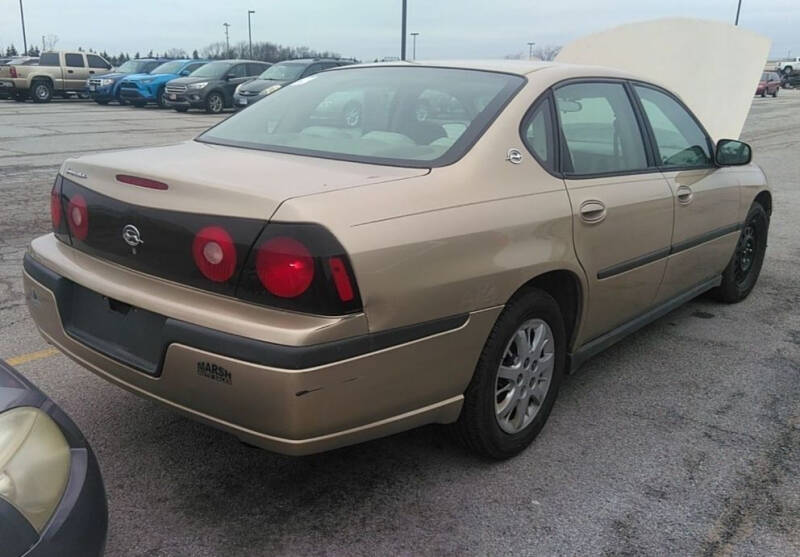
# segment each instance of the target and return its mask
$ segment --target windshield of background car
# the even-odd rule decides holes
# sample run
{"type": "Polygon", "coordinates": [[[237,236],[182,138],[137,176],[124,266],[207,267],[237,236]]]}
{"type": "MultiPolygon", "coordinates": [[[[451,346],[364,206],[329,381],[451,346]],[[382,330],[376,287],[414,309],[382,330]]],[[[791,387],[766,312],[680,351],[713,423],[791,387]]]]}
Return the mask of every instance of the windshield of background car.
{"type": "Polygon", "coordinates": [[[146,73],[147,69],[146,68],[149,63],[144,61],[130,60],[125,62],[119,67],[117,71],[121,73],[146,73]]]}
{"type": "Polygon", "coordinates": [[[227,119],[198,137],[198,141],[249,148],[371,163],[418,167],[440,166],[455,162],[469,149],[525,82],[522,76],[475,70],[395,66],[391,67],[368,67],[328,71],[305,78],[281,89],[244,111],[227,119]]]}
{"type": "Polygon", "coordinates": [[[198,77],[216,79],[221,79],[232,66],[232,63],[228,62],[211,62],[199,68],[190,74],[193,77],[198,77]]]}
{"type": "Polygon", "coordinates": [[[279,81],[288,81],[297,79],[308,66],[310,64],[304,63],[278,63],[270,67],[259,76],[260,79],[265,79],[279,81]]]}
{"type": "Polygon", "coordinates": [[[151,71],[152,74],[177,74],[186,63],[182,61],[171,61],[162,64],[158,66],[151,71]]]}

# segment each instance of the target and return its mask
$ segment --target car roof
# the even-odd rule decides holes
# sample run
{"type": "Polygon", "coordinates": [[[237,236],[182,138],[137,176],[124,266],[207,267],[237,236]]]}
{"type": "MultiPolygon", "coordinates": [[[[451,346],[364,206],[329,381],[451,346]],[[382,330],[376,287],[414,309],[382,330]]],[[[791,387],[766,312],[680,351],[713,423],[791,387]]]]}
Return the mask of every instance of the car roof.
{"type": "Polygon", "coordinates": [[[532,79],[537,72],[542,72],[550,77],[555,73],[559,74],[558,80],[576,77],[607,77],[627,79],[638,79],[659,85],[651,80],[646,80],[618,69],[609,67],[569,64],[548,61],[528,60],[504,60],[449,60],[399,61],[357,64],[339,67],[327,71],[343,71],[347,69],[361,67],[425,67],[459,69],[466,69],[514,74],[532,79]]]}

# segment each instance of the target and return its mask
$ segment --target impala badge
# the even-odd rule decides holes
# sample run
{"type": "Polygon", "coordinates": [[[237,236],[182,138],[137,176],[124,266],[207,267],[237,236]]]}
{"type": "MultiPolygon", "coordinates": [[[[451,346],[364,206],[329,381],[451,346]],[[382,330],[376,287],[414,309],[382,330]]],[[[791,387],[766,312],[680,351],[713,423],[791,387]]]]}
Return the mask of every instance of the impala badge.
{"type": "Polygon", "coordinates": [[[136,252],[136,248],[140,245],[144,243],[142,239],[139,231],[134,225],[128,224],[123,227],[122,233],[122,237],[125,242],[132,248],[132,252],[135,256],[136,252]]]}

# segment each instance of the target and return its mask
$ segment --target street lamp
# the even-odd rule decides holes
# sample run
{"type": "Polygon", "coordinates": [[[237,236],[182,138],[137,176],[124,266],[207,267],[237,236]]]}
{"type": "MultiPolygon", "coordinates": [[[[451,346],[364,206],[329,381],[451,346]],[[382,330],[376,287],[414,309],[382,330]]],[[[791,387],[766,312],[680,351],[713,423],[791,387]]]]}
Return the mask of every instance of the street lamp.
{"type": "Polygon", "coordinates": [[[532,50],[536,43],[534,42],[528,42],[529,50],[529,60],[533,59],[532,58],[532,50]]]}
{"type": "Polygon", "coordinates": [[[256,12],[253,10],[248,10],[248,23],[249,45],[249,56],[251,60],[253,58],[252,45],[251,21],[251,14],[253,14],[256,12]]]}
{"type": "Polygon", "coordinates": [[[226,43],[226,47],[225,58],[229,57],[230,56],[229,35],[229,30],[230,24],[226,22],[227,23],[223,23],[224,28],[225,26],[226,43]]]}
{"type": "Polygon", "coordinates": [[[21,23],[22,27],[23,41],[23,45],[24,51],[20,54],[27,55],[27,47],[25,27],[24,18],[23,4],[22,0],[19,1],[20,7],[21,23]]]}
{"type": "Polygon", "coordinates": [[[402,0],[402,14],[401,37],[401,60],[406,61],[406,42],[407,20],[407,0],[402,0]]]}
{"type": "Polygon", "coordinates": [[[742,0],[739,0],[738,3],[737,12],[736,14],[735,25],[738,26],[739,19],[741,7],[742,0]]]}
{"type": "Polygon", "coordinates": [[[416,60],[416,42],[417,36],[421,33],[417,32],[408,33],[413,37],[412,42],[412,60],[416,60]]]}

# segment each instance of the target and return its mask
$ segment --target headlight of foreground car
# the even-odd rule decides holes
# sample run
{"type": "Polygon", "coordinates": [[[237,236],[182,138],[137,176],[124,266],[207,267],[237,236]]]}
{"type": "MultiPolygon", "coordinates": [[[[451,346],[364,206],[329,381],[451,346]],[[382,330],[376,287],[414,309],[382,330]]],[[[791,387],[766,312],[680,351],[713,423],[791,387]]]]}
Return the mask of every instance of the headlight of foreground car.
{"type": "Polygon", "coordinates": [[[68,443],[57,424],[45,413],[38,408],[28,407],[18,407],[0,414],[0,496],[18,509],[40,534],[60,502],[68,481],[70,464],[70,451],[68,443]]]}
{"type": "Polygon", "coordinates": [[[201,83],[197,83],[189,84],[187,88],[192,89],[201,89],[207,86],[209,82],[199,82],[201,83]]]}
{"type": "Polygon", "coordinates": [[[148,78],[141,80],[141,83],[145,84],[149,84],[153,82],[154,80],[154,78],[148,78]]]}
{"type": "Polygon", "coordinates": [[[110,79],[101,79],[100,82],[101,86],[106,86],[110,85],[114,83],[114,80],[109,78],[110,79]]]}
{"type": "Polygon", "coordinates": [[[258,94],[261,96],[265,96],[270,94],[278,90],[283,86],[280,85],[273,85],[263,90],[258,94]]]}

